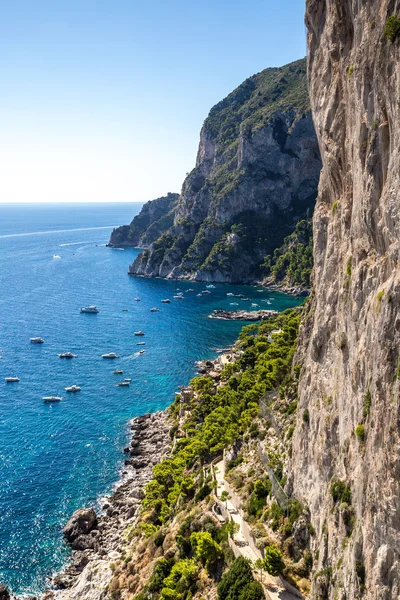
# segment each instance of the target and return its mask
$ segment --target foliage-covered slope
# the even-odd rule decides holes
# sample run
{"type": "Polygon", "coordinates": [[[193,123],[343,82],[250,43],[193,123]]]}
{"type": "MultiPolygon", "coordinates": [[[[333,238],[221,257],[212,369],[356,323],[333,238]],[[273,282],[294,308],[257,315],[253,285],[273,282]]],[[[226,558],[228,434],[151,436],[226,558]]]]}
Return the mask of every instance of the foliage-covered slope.
{"type": "Polygon", "coordinates": [[[184,600],[216,597],[211,594],[218,587],[218,599],[260,600],[264,597],[261,586],[254,581],[250,567],[241,559],[235,561],[228,538],[236,532],[233,523],[217,519],[214,511],[212,461],[230,447],[232,460],[228,461],[227,468],[232,485],[242,497],[246,516],[268,560],[261,566],[273,574],[281,572],[294,583],[305,580],[310,568],[307,536],[304,543],[299,541],[298,531],[305,528],[304,508],[293,498],[289,498],[284,511],[274,497],[273,487],[257,455],[261,451],[281,485],[285,484],[285,452],[280,451],[281,446],[289,452],[297,403],[296,398],[298,369],[292,369],[292,358],[296,343],[301,310],[292,309],[264,323],[245,327],[235,350],[236,360],[225,367],[218,378],[208,375],[195,378],[176,400],[171,409],[175,424],[172,430],[174,440],[172,456],[153,468],[154,478],[146,490],[139,522],[125,533],[129,544],[115,565],[114,577],[109,587],[111,597],[133,600],[184,600]],[[280,432],[281,442],[270,431],[272,421],[280,432]]]}
{"type": "Polygon", "coordinates": [[[305,60],[300,60],[283,67],[267,69],[248,79],[212,109],[202,128],[196,166],[186,178],[178,201],[173,211],[173,225],[162,231],[162,235],[140,255],[130,269],[131,274],[229,282],[254,281],[262,276],[261,265],[266,255],[271,254],[293,230],[297,222],[314,206],[321,164],[316,137],[309,108],[306,80],[305,60]]]}
{"type": "Polygon", "coordinates": [[[110,238],[109,245],[114,246],[143,247],[148,245],[155,241],[163,232],[173,225],[174,217],[174,211],[177,205],[179,194],[169,192],[166,196],[147,202],[142,208],[139,214],[135,216],[130,225],[124,225],[113,230],[110,238]]]}

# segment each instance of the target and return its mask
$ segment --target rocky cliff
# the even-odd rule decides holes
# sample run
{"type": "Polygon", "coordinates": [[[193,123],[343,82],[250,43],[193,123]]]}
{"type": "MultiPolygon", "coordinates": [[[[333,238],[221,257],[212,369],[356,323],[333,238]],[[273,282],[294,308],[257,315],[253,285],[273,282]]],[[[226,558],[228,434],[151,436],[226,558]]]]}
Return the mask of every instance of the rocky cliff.
{"type": "Polygon", "coordinates": [[[400,598],[400,405],[399,401],[400,293],[399,259],[400,221],[400,68],[400,21],[392,16],[400,7],[393,0],[308,0],[306,14],[309,51],[308,62],[311,103],[323,161],[323,167],[314,219],[314,290],[300,334],[300,345],[295,361],[302,366],[299,394],[299,417],[293,444],[291,480],[295,495],[308,504],[314,528],[314,577],[311,598],[388,600],[400,598]]]}
{"type": "Polygon", "coordinates": [[[174,212],[179,198],[179,194],[173,193],[166,194],[168,195],[145,203],[138,215],[136,215],[130,225],[125,225],[114,229],[110,237],[109,246],[117,247],[146,247],[156,240],[163,233],[174,224],[174,212]]]}
{"type": "MultiPolygon", "coordinates": [[[[174,212],[173,222],[154,243],[147,233],[140,240],[150,247],[138,257],[130,269],[130,274],[226,282],[253,281],[260,278],[262,272],[260,266],[266,256],[274,251],[293,230],[298,220],[314,207],[321,164],[317,141],[311,116],[307,91],[305,60],[300,60],[284,67],[267,69],[248,79],[212,109],[202,128],[196,166],[186,178],[174,212]]],[[[118,230],[113,234],[112,243],[117,240],[118,230]]]]}

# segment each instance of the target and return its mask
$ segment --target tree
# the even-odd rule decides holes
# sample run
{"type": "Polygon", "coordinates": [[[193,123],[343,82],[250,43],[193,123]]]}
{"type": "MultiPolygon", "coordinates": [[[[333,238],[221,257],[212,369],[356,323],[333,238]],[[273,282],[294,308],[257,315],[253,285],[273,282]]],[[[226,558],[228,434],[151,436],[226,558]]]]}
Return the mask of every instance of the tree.
{"type": "Polygon", "coordinates": [[[249,561],[240,556],[233,561],[230,568],[223,577],[218,587],[218,600],[239,600],[239,596],[243,589],[249,584],[253,583],[254,579],[249,561]]]}
{"type": "Polygon", "coordinates": [[[191,534],[190,541],[195,553],[196,558],[202,562],[208,568],[217,562],[222,556],[222,550],[218,543],[214,540],[209,532],[196,532],[191,534]]]}
{"type": "Polygon", "coordinates": [[[277,576],[282,573],[285,566],[280,550],[274,546],[269,546],[265,548],[265,557],[263,562],[264,568],[269,574],[273,576],[277,576]]]}
{"type": "Polygon", "coordinates": [[[241,591],[238,596],[238,600],[264,600],[265,596],[261,585],[258,581],[254,581],[246,585],[241,591]]]}

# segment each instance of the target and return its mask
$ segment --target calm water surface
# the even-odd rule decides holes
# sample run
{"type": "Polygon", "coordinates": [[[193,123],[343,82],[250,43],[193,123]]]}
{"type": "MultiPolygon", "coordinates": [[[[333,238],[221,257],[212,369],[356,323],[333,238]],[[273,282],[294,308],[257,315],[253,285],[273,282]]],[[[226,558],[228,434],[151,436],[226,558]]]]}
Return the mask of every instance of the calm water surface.
{"type": "Polygon", "coordinates": [[[128,266],[139,251],[132,249],[121,251],[104,247],[113,226],[129,222],[140,209],[140,204],[0,206],[0,387],[0,580],[16,593],[39,593],[52,573],[61,568],[69,554],[61,535],[62,525],[77,507],[96,503],[99,497],[111,491],[123,463],[122,450],[127,440],[127,420],[142,413],[165,408],[173,399],[177,386],[188,382],[195,372],[194,361],[215,356],[214,347],[224,347],[235,340],[241,328],[241,323],[212,320],[207,317],[214,308],[233,308],[228,292],[243,293],[265,308],[284,309],[295,304],[296,300],[280,294],[262,293],[251,287],[219,285],[207,295],[196,297],[206,287],[202,284],[133,278],[127,275],[128,266]],[[115,387],[119,377],[112,373],[116,367],[123,369],[125,377],[133,378],[130,388],[115,387]],[[134,330],[145,331],[145,354],[139,356],[134,330]],[[95,303],[101,311],[96,315],[80,314],[79,307],[95,303]],[[41,401],[44,395],[61,395],[62,402],[48,406],[41,401]],[[73,384],[81,385],[82,391],[75,395],[67,394],[63,388],[73,384]],[[172,298],[178,287],[182,292],[193,287],[196,293],[185,293],[183,301],[172,298]],[[59,359],[58,354],[65,351],[76,353],[78,358],[67,361],[59,359]],[[121,357],[114,361],[103,360],[101,354],[114,351],[121,357]],[[29,343],[29,337],[42,336],[46,343],[37,346],[29,343]],[[20,376],[20,383],[6,385],[4,377],[20,376]],[[170,297],[172,304],[162,304],[161,299],[170,297]],[[269,297],[271,305],[259,302],[269,297]],[[160,312],[152,313],[151,307],[161,308],[160,312]]]}

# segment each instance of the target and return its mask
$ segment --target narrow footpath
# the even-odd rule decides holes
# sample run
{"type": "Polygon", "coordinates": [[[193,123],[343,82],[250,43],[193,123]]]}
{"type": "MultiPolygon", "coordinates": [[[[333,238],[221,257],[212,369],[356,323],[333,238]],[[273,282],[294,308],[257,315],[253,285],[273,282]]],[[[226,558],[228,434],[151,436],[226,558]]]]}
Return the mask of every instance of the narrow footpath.
{"type": "MultiPolygon", "coordinates": [[[[232,537],[233,550],[236,556],[242,556],[250,561],[254,564],[258,559],[262,559],[261,551],[256,547],[249,524],[245,521],[240,498],[233,490],[225,478],[225,463],[223,459],[214,465],[214,474],[217,485],[217,489],[216,494],[219,505],[223,504],[227,518],[237,524],[239,530],[232,537]],[[224,492],[229,495],[229,499],[223,502],[221,500],[221,496],[224,492]]],[[[282,584],[280,578],[273,577],[264,571],[261,575],[259,570],[253,567],[253,576],[262,584],[267,600],[298,600],[302,597],[300,592],[298,596],[288,591],[282,584]]]]}

